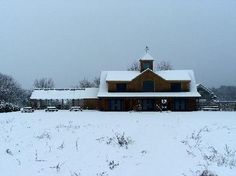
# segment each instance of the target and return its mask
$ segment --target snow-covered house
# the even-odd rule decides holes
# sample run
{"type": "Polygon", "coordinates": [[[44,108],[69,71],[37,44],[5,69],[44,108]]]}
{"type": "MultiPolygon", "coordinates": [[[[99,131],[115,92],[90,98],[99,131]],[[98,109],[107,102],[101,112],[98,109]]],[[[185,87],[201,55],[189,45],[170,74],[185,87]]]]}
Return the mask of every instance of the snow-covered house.
{"type": "Polygon", "coordinates": [[[167,110],[178,111],[190,111],[197,110],[198,102],[200,95],[197,91],[194,73],[192,70],[174,70],[158,71],[154,71],[153,63],[154,59],[150,54],[146,53],[140,60],[140,71],[102,71],[100,79],[100,85],[98,93],[99,102],[100,110],[107,111],[127,111],[132,110],[155,111],[167,110]]]}
{"type": "Polygon", "coordinates": [[[65,108],[65,101],[68,106],[72,106],[79,105],[89,109],[98,109],[102,111],[128,111],[132,110],[153,111],[161,111],[165,110],[178,111],[193,111],[198,109],[198,100],[200,96],[197,90],[194,73],[192,70],[177,70],[155,71],[153,65],[154,59],[150,54],[146,53],[139,61],[140,65],[140,71],[101,71],[100,84],[99,88],[73,89],[64,89],[34,90],[31,97],[32,102],[34,102],[34,106],[41,108],[56,102],[60,108],[65,108]]]}

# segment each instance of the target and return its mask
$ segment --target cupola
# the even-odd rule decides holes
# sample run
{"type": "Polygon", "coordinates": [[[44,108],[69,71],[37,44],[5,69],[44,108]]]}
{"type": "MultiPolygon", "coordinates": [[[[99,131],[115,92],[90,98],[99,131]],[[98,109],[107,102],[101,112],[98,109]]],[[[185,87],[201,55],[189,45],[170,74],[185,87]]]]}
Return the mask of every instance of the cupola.
{"type": "Polygon", "coordinates": [[[145,50],[146,52],[146,54],[141,58],[140,58],[139,62],[140,60],[140,69],[141,67],[140,71],[142,72],[147,69],[153,70],[153,63],[154,59],[153,58],[148,52],[148,51],[149,50],[147,46],[145,50]]]}

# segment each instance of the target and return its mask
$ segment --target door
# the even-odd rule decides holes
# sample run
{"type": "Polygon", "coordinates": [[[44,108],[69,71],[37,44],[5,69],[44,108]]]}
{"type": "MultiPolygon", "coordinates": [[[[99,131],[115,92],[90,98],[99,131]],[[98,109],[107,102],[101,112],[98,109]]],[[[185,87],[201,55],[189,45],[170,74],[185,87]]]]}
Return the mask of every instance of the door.
{"type": "Polygon", "coordinates": [[[175,99],[174,104],[174,110],[179,111],[185,111],[186,109],[186,100],[184,99],[175,99]]]}

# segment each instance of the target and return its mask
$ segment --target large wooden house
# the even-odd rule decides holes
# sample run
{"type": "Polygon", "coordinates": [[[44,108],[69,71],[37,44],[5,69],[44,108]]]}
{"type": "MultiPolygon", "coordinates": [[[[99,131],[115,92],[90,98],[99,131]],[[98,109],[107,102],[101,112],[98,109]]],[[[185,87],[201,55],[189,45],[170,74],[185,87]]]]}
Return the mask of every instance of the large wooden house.
{"type": "Polygon", "coordinates": [[[32,101],[36,104],[38,108],[42,107],[42,102],[47,103],[43,106],[50,105],[54,101],[61,102],[60,106],[63,106],[64,102],[69,100],[71,106],[76,105],[81,105],[89,109],[98,109],[102,111],[129,111],[133,110],[146,111],[163,111],[167,110],[174,111],[194,111],[198,109],[198,100],[200,95],[197,91],[194,74],[192,70],[177,70],[155,71],[153,66],[154,59],[147,53],[139,60],[140,66],[140,71],[101,71],[100,84],[99,89],[93,88],[82,90],[72,90],[70,89],[62,91],[58,94],[58,90],[35,90],[31,97],[32,101]],[[57,96],[54,96],[55,92],[57,96]]]}
{"type": "Polygon", "coordinates": [[[192,70],[177,70],[155,71],[153,65],[154,60],[151,56],[147,53],[139,60],[140,64],[140,71],[103,71],[101,74],[100,85],[98,95],[99,100],[100,110],[105,111],[128,111],[132,110],[153,111],[161,111],[165,110],[178,111],[192,111],[197,110],[198,103],[198,99],[201,95],[197,92],[194,74],[192,70]]]}

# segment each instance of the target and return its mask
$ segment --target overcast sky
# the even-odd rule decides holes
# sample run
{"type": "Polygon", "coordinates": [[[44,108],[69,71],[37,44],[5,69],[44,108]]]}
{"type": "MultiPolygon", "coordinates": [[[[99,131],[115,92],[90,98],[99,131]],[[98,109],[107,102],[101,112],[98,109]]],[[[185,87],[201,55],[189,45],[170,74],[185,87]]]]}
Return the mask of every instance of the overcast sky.
{"type": "Polygon", "coordinates": [[[101,70],[126,70],[127,66],[142,56],[146,45],[150,46],[150,53],[157,61],[166,60],[170,62],[175,69],[194,69],[197,81],[207,85],[217,87],[223,84],[228,85],[236,85],[236,0],[81,0],[0,0],[0,72],[11,75],[25,88],[31,88],[35,78],[50,77],[54,79],[57,87],[66,88],[76,84],[85,77],[90,79],[99,75],[101,70]]]}

